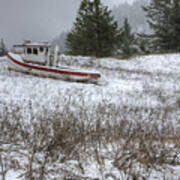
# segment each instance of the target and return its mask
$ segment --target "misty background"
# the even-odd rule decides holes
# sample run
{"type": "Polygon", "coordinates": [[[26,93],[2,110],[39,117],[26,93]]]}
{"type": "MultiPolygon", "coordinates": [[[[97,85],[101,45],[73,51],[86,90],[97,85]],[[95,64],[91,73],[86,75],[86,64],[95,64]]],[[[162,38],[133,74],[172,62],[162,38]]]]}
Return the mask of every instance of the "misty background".
{"type": "MultiPolygon", "coordinates": [[[[0,38],[3,38],[7,46],[10,47],[14,44],[20,43],[24,40],[28,39],[34,41],[52,41],[61,45],[61,49],[65,48],[62,47],[64,43],[66,32],[70,30],[76,17],[77,13],[81,0],[33,0],[29,1],[19,0],[0,0],[0,38]]],[[[130,23],[133,27],[133,31],[147,31],[148,29],[145,18],[144,13],[141,8],[141,5],[147,1],[145,0],[102,0],[102,3],[109,6],[112,12],[120,27],[123,23],[124,17],[128,17],[130,23]]]]}

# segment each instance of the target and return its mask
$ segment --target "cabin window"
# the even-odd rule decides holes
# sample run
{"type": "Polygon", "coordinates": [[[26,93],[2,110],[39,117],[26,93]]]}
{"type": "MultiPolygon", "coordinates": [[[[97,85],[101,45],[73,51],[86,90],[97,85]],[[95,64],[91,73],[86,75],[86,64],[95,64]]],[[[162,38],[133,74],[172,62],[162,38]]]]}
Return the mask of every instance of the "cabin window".
{"type": "Polygon", "coordinates": [[[34,55],[38,55],[38,51],[37,48],[33,48],[33,53],[34,55]]]}
{"type": "Polygon", "coordinates": [[[31,48],[27,48],[27,54],[31,54],[32,53],[32,49],[31,48]]]}
{"type": "Polygon", "coordinates": [[[43,52],[44,50],[44,48],[42,47],[40,47],[40,52],[43,52]]]}

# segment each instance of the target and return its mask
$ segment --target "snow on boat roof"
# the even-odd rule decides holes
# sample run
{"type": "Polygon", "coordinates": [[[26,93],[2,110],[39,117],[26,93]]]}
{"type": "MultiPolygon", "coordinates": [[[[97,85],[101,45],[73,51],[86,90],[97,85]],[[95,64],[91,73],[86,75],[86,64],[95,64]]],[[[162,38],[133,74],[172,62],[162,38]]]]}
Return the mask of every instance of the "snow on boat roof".
{"type": "Polygon", "coordinates": [[[24,44],[19,44],[13,46],[15,47],[52,47],[50,46],[52,45],[47,42],[33,42],[29,41],[27,42],[22,43],[24,44]]]}

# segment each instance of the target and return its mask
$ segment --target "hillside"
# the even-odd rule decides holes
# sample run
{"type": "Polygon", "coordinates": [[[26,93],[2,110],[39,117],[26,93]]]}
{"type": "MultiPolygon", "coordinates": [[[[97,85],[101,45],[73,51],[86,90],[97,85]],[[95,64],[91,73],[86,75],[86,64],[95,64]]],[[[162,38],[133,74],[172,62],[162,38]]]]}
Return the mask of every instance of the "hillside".
{"type": "Polygon", "coordinates": [[[44,179],[52,179],[59,176],[57,172],[62,172],[62,178],[69,174],[86,179],[115,177],[119,178],[120,176],[125,179],[130,175],[136,174],[153,179],[157,177],[162,180],[164,176],[174,179],[179,177],[179,170],[178,166],[180,162],[179,158],[180,144],[178,140],[180,124],[179,122],[180,92],[180,85],[178,82],[180,78],[180,54],[166,54],[162,55],[137,56],[127,60],[122,60],[111,58],[98,59],[87,57],[83,57],[61,56],[60,64],[78,68],[99,71],[102,75],[102,80],[107,82],[106,85],[100,86],[94,84],[70,82],[33,76],[7,70],[8,65],[5,57],[0,59],[0,115],[1,141],[0,148],[2,148],[4,160],[8,162],[7,157],[11,157],[14,163],[11,169],[8,173],[8,177],[13,173],[21,174],[29,172],[28,165],[30,163],[29,158],[33,152],[34,161],[31,165],[36,168],[31,172],[37,179],[43,164],[38,162],[40,161],[45,163],[44,167],[49,174],[44,179]],[[54,154],[58,151],[58,157],[54,159],[49,155],[50,161],[45,161],[47,154],[43,148],[47,145],[48,149],[52,142],[56,142],[50,152],[54,154]],[[152,148],[152,152],[146,153],[139,151],[143,147],[145,151],[152,148]],[[34,152],[31,147],[44,147],[34,152]],[[60,136],[65,145],[58,144],[60,136]],[[17,127],[14,130],[14,138],[11,131],[13,127],[17,127]],[[129,151],[128,161],[124,159],[129,151]],[[142,154],[142,159],[136,154],[142,154]],[[45,141],[43,132],[47,138],[45,141]],[[123,161],[127,162],[122,166],[123,161]],[[40,130],[44,128],[46,132],[40,130]],[[77,135],[78,139],[73,139],[77,135]],[[173,158],[173,163],[169,160],[173,158]],[[145,143],[141,148],[142,142],[145,143]],[[43,146],[40,141],[44,142],[43,146]],[[129,167],[130,171],[126,172],[129,167]],[[130,160],[131,164],[127,164],[130,160]],[[141,143],[137,140],[140,139],[141,143]]]}

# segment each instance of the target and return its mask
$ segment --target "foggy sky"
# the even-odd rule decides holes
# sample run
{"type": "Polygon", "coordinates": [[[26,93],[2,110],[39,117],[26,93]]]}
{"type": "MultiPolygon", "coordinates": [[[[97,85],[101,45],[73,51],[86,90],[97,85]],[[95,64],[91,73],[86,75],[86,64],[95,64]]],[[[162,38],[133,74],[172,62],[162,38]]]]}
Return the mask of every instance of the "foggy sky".
{"type": "MultiPolygon", "coordinates": [[[[29,39],[35,41],[49,41],[53,38],[58,35],[63,31],[71,29],[72,25],[77,13],[77,10],[81,1],[82,0],[0,0],[0,38],[3,38],[5,42],[9,47],[16,43],[20,43],[24,40],[29,39]]],[[[103,3],[111,7],[118,4],[125,0],[102,0],[103,3]]]]}

